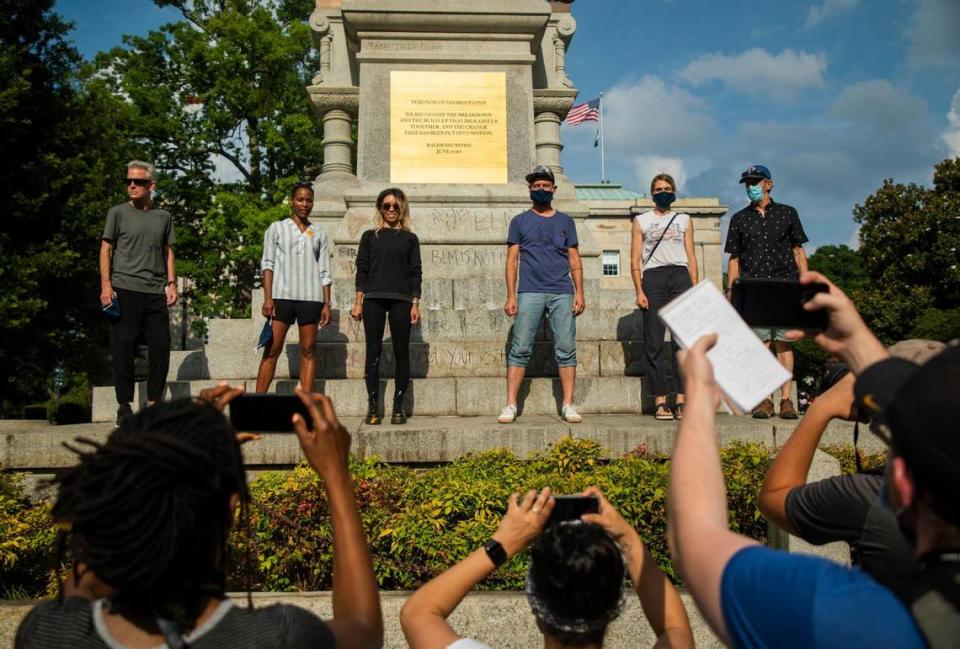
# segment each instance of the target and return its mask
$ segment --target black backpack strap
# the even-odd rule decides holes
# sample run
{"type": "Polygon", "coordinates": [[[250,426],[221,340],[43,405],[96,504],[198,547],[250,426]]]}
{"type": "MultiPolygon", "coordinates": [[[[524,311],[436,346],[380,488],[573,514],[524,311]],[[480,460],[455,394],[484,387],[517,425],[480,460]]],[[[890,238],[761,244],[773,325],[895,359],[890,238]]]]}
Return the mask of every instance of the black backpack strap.
{"type": "Polygon", "coordinates": [[[918,575],[887,581],[887,585],[908,610],[930,649],[956,649],[960,644],[960,564],[935,562],[925,566],[918,575]]]}
{"type": "Polygon", "coordinates": [[[674,213],[649,255],[646,259],[642,260],[642,265],[646,265],[652,258],[653,256],[673,222],[678,215],[675,211],[674,213]]]}

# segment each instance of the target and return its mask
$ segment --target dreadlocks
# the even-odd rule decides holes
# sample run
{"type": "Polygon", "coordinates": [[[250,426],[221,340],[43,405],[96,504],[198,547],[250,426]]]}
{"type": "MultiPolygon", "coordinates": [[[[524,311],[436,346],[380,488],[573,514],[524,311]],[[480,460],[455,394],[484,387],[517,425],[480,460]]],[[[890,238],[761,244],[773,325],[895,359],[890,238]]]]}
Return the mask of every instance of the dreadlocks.
{"type": "Polygon", "coordinates": [[[208,597],[222,596],[226,587],[226,543],[231,521],[230,498],[236,493],[246,502],[248,496],[241,454],[232,429],[221,413],[211,406],[186,399],[157,404],[125,420],[102,446],[88,440],[79,440],[95,448],[92,452],[79,452],[81,462],[58,477],[59,489],[53,517],[69,524],[74,561],[86,564],[104,583],[116,590],[110,604],[118,609],[172,621],[184,632],[192,628],[208,597]]]}

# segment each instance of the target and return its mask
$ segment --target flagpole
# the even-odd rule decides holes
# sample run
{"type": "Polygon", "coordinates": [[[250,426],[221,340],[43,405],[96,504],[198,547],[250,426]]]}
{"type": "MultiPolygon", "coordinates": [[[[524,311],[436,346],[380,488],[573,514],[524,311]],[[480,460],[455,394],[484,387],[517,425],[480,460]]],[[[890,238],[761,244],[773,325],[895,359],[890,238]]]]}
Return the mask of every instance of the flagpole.
{"type": "Polygon", "coordinates": [[[605,169],[604,135],[603,126],[603,92],[600,93],[599,110],[599,125],[600,147],[601,169],[601,184],[606,184],[605,169]]]}

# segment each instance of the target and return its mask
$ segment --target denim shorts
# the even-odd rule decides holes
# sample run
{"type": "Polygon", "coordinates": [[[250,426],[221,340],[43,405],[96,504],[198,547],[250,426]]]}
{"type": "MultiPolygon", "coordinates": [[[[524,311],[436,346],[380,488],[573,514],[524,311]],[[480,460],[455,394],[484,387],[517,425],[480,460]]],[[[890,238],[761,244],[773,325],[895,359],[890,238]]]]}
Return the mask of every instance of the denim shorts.
{"type": "Polygon", "coordinates": [[[508,367],[527,367],[533,348],[534,339],[544,314],[548,315],[548,321],[553,334],[555,359],[558,367],[576,367],[576,349],[575,345],[576,327],[575,318],[572,312],[574,294],[540,293],[519,293],[517,301],[518,310],[513,327],[513,336],[507,360],[508,367]]]}
{"type": "Polygon", "coordinates": [[[754,334],[764,342],[772,341],[787,342],[792,342],[785,336],[788,329],[784,329],[764,327],[752,327],[754,334]]]}

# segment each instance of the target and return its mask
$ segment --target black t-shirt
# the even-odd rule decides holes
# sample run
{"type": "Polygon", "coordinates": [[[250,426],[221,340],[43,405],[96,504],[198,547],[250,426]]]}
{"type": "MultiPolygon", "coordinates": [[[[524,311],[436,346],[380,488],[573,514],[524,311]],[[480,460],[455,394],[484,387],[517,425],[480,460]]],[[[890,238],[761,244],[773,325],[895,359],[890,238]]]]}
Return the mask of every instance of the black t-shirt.
{"type": "Polygon", "coordinates": [[[753,204],[732,215],[724,251],[739,260],[740,277],[763,278],[798,278],[799,272],[792,249],[808,241],[796,211],[793,207],[770,201],[763,216],[753,204]]]}
{"type": "Polygon", "coordinates": [[[363,233],[360,240],[356,262],[356,290],[364,293],[367,298],[384,298],[411,301],[413,297],[421,297],[422,267],[419,240],[417,236],[411,232],[398,229],[383,228],[379,231],[369,230],[363,233]]]}
{"type": "MultiPolygon", "coordinates": [[[[334,638],[328,625],[313,613],[295,606],[280,604],[254,609],[236,607],[226,599],[207,621],[185,637],[192,649],[322,649],[334,647],[334,638]]],[[[66,598],[62,602],[50,601],[41,603],[32,609],[20,624],[14,645],[15,649],[120,649],[124,647],[106,631],[101,610],[103,603],[76,598],[66,598]]]]}
{"type": "Polygon", "coordinates": [[[883,483],[882,476],[855,474],[828,478],[791,489],[785,503],[785,513],[798,536],[807,542],[817,545],[843,540],[851,546],[861,567],[883,584],[887,578],[897,578],[916,574],[919,569],[912,547],[902,535],[893,514],[877,504],[883,483]]]}

